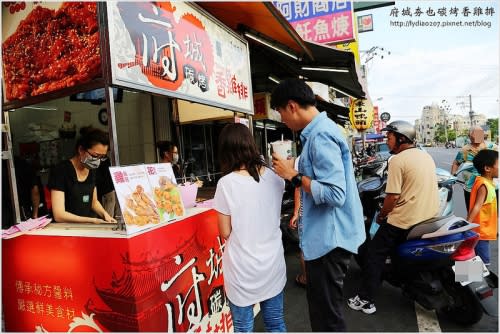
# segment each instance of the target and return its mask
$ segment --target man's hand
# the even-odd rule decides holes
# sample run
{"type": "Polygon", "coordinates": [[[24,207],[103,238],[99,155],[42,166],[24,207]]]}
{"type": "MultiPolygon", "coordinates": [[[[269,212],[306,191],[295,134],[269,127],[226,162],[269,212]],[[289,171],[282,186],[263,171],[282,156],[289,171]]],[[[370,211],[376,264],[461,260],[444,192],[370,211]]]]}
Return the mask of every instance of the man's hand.
{"type": "Polygon", "coordinates": [[[387,217],[385,216],[383,216],[379,214],[377,217],[376,222],[380,225],[384,223],[386,221],[387,217]]]}
{"type": "Polygon", "coordinates": [[[289,180],[291,180],[294,176],[298,174],[298,173],[294,168],[294,159],[287,160],[285,159],[280,159],[280,158],[276,153],[272,153],[272,165],[274,170],[278,175],[284,179],[289,180]]]}
{"type": "Polygon", "coordinates": [[[294,213],[290,220],[289,225],[290,228],[295,229],[297,228],[297,224],[299,216],[298,217],[298,213],[294,213]]]}

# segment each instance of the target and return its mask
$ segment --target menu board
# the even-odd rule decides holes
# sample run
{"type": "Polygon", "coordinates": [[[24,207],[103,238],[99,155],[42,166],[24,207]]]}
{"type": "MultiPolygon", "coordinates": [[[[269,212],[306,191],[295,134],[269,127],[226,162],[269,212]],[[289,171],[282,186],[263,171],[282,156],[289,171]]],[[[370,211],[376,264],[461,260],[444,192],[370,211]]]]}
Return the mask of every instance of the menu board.
{"type": "Polygon", "coordinates": [[[167,222],[184,215],[185,211],[179,191],[176,185],[171,181],[175,179],[171,164],[155,164],[151,165],[139,165],[119,167],[110,167],[110,172],[113,181],[128,235],[143,230],[147,229],[157,224],[167,222]]]}
{"type": "Polygon", "coordinates": [[[97,17],[97,2],[43,2],[4,2],[2,6],[2,51],[4,100],[9,101],[20,100],[84,83],[101,76],[101,63],[99,29],[97,17]]]}
{"type": "Polygon", "coordinates": [[[153,193],[153,199],[158,209],[158,213],[160,217],[160,222],[168,221],[184,215],[185,210],[183,204],[180,191],[176,184],[176,179],[172,167],[170,163],[162,163],[158,164],[150,164],[144,165],[147,172],[147,176],[153,193]]]}

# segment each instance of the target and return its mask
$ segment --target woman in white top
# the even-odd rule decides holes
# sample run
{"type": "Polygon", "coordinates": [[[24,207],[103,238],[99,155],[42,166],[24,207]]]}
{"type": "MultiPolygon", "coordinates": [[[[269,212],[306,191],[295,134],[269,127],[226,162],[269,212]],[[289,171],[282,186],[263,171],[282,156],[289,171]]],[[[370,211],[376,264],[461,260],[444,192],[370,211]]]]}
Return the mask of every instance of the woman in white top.
{"type": "Polygon", "coordinates": [[[221,236],[227,239],[223,256],[224,285],[232,315],[234,332],[253,332],[253,305],[260,302],[266,332],[286,332],[283,313],[283,290],[286,283],[286,268],[280,228],[280,214],[284,185],[284,181],[270,169],[265,164],[258,152],[253,138],[248,128],[241,124],[227,124],[219,136],[219,160],[224,176],[219,180],[214,200],[214,207],[218,214],[218,223],[221,236]]]}

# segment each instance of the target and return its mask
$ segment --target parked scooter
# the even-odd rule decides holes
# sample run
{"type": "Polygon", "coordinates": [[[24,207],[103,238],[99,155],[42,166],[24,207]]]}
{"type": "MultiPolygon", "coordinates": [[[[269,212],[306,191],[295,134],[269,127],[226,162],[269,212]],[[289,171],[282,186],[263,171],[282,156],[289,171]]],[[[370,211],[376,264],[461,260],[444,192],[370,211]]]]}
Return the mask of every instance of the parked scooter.
{"type": "MultiPolygon", "coordinates": [[[[475,255],[474,248],[480,236],[471,229],[479,226],[453,215],[452,188],[453,184],[458,181],[456,177],[443,170],[437,169],[441,202],[440,207],[441,216],[421,222],[410,229],[406,242],[402,243],[386,262],[383,279],[392,285],[401,288],[404,295],[414,300],[428,310],[435,310],[459,324],[468,325],[478,322],[484,313],[494,316],[498,316],[497,302],[493,297],[493,289],[498,288],[498,277],[482,264],[482,279],[478,281],[457,281],[455,270],[459,262],[475,262],[482,263],[480,257],[475,255]]],[[[386,183],[386,177],[375,176],[358,182],[358,189],[364,210],[367,241],[374,234],[376,217],[383,203],[386,183]]],[[[366,247],[366,242],[360,248],[356,260],[361,264],[366,247]]]]}
{"type": "Polygon", "coordinates": [[[354,165],[354,171],[355,177],[358,182],[364,179],[374,176],[378,176],[382,177],[384,172],[386,172],[387,168],[388,158],[387,156],[379,155],[374,155],[376,156],[371,156],[366,159],[356,159],[353,161],[354,165]]]}

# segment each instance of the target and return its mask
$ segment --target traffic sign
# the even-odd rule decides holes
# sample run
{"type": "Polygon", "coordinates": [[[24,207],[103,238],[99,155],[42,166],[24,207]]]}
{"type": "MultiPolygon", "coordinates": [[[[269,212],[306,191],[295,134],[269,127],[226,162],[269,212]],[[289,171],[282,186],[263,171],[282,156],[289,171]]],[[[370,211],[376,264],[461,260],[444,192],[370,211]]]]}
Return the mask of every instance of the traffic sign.
{"type": "Polygon", "coordinates": [[[380,120],[384,122],[388,122],[390,119],[391,118],[389,113],[387,112],[383,112],[380,116],[380,120]]]}

